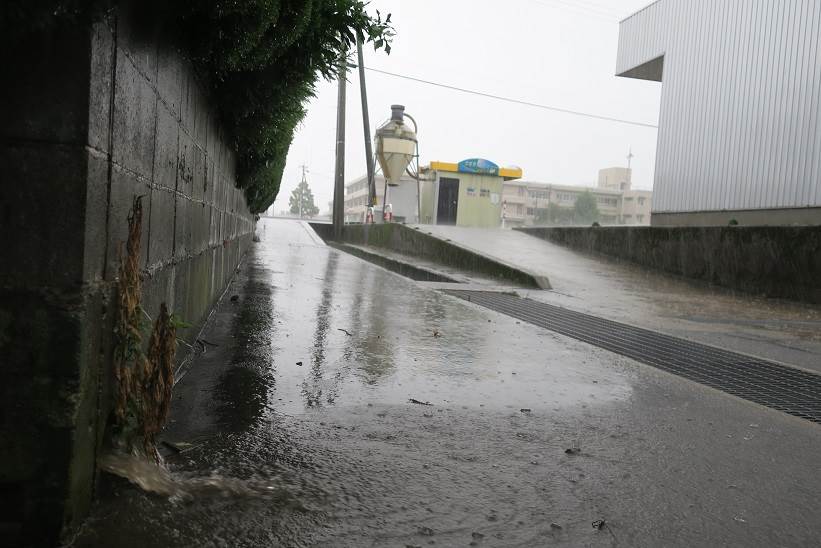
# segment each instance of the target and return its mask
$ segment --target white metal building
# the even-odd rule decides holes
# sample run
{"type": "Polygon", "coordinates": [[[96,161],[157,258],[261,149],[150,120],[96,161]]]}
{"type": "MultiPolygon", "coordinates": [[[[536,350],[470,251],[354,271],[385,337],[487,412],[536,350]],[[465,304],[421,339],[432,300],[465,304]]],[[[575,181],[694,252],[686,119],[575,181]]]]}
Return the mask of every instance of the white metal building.
{"type": "Polygon", "coordinates": [[[653,202],[653,225],[724,225],[734,218],[741,224],[821,224],[821,0],[660,0],[621,22],[617,68],[617,75],[663,82],[653,202]]]}

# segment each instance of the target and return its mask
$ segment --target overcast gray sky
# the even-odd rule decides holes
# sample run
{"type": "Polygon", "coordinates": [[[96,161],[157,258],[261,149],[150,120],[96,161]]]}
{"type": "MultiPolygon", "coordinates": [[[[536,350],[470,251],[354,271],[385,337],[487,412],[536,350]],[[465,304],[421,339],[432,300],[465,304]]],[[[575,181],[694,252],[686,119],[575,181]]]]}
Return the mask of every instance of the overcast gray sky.
{"type": "MultiPolygon", "coordinates": [[[[614,77],[619,21],[650,3],[646,0],[373,0],[368,9],[391,14],[397,33],[390,56],[366,48],[365,66],[448,85],[576,111],[654,124],[658,121],[661,83],[614,77]]],[[[473,157],[486,158],[502,166],[520,166],[525,179],[562,184],[594,185],[599,168],[625,165],[629,147],[633,146],[634,188],[652,189],[657,130],[538,109],[468,94],[368,71],[366,75],[372,131],[390,115],[390,104],[401,103],[418,122],[421,164],[436,160],[456,162],[473,157]]],[[[275,209],[277,213],[287,208],[288,196],[301,178],[300,164],[308,165],[310,186],[323,213],[332,199],[336,118],[336,83],[321,82],[292,144],[275,209]]],[[[347,91],[346,182],[365,174],[365,161],[358,75],[351,71],[347,91]]]]}

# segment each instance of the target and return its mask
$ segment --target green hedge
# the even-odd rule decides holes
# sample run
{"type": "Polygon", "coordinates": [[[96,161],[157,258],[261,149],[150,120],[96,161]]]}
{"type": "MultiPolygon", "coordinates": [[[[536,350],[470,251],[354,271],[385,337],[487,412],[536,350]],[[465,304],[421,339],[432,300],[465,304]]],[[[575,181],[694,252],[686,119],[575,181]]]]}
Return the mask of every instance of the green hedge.
{"type": "Polygon", "coordinates": [[[358,36],[389,53],[393,32],[389,16],[383,20],[377,11],[375,17],[367,13],[365,1],[357,0],[174,0],[132,3],[114,0],[4,0],[0,9],[0,31],[8,38],[18,32],[44,29],[64,21],[83,23],[97,19],[113,9],[131,9],[143,18],[148,12],[156,30],[166,36],[171,34],[188,54],[215,98],[223,125],[229,133],[238,156],[238,183],[245,191],[249,205],[254,212],[264,211],[276,198],[294,130],[305,114],[305,102],[315,94],[315,85],[319,78],[335,79],[341,51],[352,51],[358,36]]]}

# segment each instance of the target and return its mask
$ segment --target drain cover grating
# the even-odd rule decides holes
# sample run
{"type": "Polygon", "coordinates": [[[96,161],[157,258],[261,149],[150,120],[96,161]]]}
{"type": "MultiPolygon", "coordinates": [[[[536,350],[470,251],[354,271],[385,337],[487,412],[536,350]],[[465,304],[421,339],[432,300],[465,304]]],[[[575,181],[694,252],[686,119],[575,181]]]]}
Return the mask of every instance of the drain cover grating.
{"type": "Polygon", "coordinates": [[[448,294],[610,351],[753,402],[821,424],[821,376],[791,367],[609,320],[509,294],[481,291],[443,290],[448,294]]]}

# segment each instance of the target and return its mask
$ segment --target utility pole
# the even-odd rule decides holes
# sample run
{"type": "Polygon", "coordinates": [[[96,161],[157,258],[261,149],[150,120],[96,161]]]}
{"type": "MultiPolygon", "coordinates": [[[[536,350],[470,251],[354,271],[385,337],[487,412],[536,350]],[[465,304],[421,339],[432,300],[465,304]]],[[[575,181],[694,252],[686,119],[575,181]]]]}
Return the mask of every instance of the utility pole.
{"type": "Polygon", "coordinates": [[[629,151],[627,158],[628,162],[628,183],[631,188],[632,182],[632,168],[631,166],[634,156],[632,152],[632,146],[631,148],[630,146],[629,151]]]}
{"type": "Polygon", "coordinates": [[[365,75],[362,37],[358,35],[357,40],[358,69],[359,75],[362,112],[365,147],[368,188],[368,207],[374,207],[376,200],[376,188],[374,174],[372,143],[370,132],[369,116],[365,75]]]}
{"type": "MultiPolygon", "coordinates": [[[[632,189],[632,160],[634,156],[632,152],[632,147],[630,147],[627,157],[628,162],[627,181],[627,185],[628,189],[632,189]]],[[[622,223],[624,223],[624,190],[621,196],[620,221],[622,223]]]]}
{"type": "Polygon", "coordinates": [[[336,139],[336,159],[333,213],[332,218],[334,239],[341,240],[344,221],[344,179],[345,157],[345,119],[347,63],[346,54],[343,50],[340,61],[338,76],[337,134],[336,139]]]}

